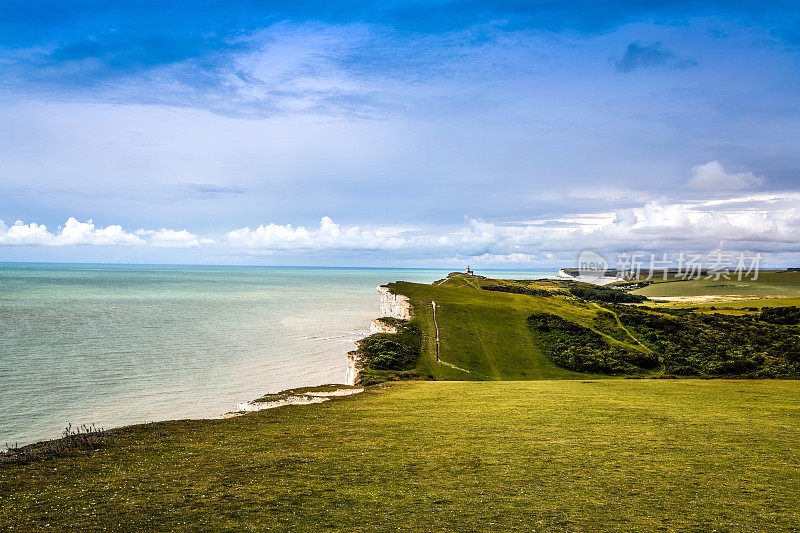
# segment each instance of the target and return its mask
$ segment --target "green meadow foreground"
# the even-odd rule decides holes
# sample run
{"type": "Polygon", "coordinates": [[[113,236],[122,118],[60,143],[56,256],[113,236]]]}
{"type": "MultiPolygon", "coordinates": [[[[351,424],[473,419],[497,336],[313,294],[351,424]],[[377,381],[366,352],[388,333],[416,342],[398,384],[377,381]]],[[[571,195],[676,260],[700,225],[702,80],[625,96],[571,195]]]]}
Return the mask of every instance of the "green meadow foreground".
{"type": "Polygon", "coordinates": [[[26,464],[0,466],[0,524],[10,530],[56,529],[97,530],[281,530],[302,531],[344,529],[357,531],[420,530],[695,530],[742,531],[795,530],[800,522],[800,385],[797,381],[723,380],[607,380],[468,382],[400,382],[375,387],[362,394],[318,405],[285,407],[225,420],[179,421],[121,429],[101,448],[26,464]]]}

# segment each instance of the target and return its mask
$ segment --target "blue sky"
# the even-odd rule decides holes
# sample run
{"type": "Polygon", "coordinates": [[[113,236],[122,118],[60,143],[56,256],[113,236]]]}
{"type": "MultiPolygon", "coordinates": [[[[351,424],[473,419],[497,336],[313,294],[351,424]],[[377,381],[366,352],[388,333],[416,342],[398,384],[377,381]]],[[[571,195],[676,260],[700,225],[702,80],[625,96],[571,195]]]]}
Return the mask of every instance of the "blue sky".
{"type": "Polygon", "coordinates": [[[764,253],[772,264],[793,264],[800,245],[800,10],[794,2],[479,2],[116,2],[3,2],[0,10],[0,260],[440,266],[463,263],[510,268],[571,264],[582,249],[605,253],[731,250],[764,253]]]}

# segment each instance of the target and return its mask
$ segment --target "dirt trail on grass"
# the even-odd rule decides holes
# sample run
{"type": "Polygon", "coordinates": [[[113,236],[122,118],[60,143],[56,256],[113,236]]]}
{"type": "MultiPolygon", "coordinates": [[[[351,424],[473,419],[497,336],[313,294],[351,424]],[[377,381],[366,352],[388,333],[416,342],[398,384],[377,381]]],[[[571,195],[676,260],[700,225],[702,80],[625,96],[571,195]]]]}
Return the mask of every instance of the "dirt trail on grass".
{"type": "Polygon", "coordinates": [[[432,300],[431,302],[432,306],[432,311],[433,321],[435,329],[435,339],[436,355],[436,359],[437,363],[440,362],[440,345],[439,330],[436,318],[436,302],[432,300]]]}
{"type": "Polygon", "coordinates": [[[432,308],[432,316],[435,329],[436,363],[470,374],[481,375],[473,372],[474,371],[467,370],[447,362],[441,360],[440,355],[440,343],[439,330],[437,321],[436,316],[436,302],[432,300],[431,302],[432,308]]]}
{"type": "Polygon", "coordinates": [[[606,308],[596,303],[592,302],[594,306],[601,310],[610,312],[614,317],[619,327],[633,340],[640,346],[646,350],[647,352],[652,353],[652,350],[643,344],[623,325],[616,312],[606,308]]]}

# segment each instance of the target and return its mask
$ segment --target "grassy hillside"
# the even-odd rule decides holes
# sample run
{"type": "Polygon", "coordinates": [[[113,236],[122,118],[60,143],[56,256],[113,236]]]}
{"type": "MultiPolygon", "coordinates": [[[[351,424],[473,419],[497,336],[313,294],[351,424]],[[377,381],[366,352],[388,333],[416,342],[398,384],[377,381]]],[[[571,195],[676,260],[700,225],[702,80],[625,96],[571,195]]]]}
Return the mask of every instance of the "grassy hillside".
{"type": "MultiPolygon", "coordinates": [[[[422,353],[416,371],[437,379],[535,379],[578,378],[584,375],[558,366],[545,355],[546,345],[536,335],[532,335],[528,321],[530,315],[543,312],[552,313],[596,331],[610,343],[638,352],[646,351],[638,342],[623,331],[611,331],[607,328],[598,328],[604,310],[595,304],[579,301],[566,294],[566,285],[562,282],[541,281],[525,284],[529,290],[543,291],[545,295],[517,294],[479,289],[481,285],[514,284],[510,281],[482,279],[456,275],[439,284],[427,285],[403,282],[388,284],[391,289],[410,298],[415,312],[415,320],[422,333],[422,353]],[[436,325],[439,332],[439,362],[437,362],[436,325]],[[432,302],[436,302],[436,324],[434,324],[432,302]]],[[[609,329],[616,329],[616,322],[609,329]]]]}
{"type": "Polygon", "coordinates": [[[779,298],[800,298],[800,272],[774,271],[761,271],[755,281],[748,278],[740,281],[734,278],[729,280],[721,279],[717,280],[711,279],[683,280],[663,282],[658,280],[647,286],[631,292],[652,298],[667,297],[692,297],[711,296],[756,299],[779,298]]]}
{"type": "MultiPolygon", "coordinates": [[[[516,281],[452,275],[432,285],[399,282],[389,285],[392,290],[410,297],[415,313],[413,326],[415,345],[404,352],[419,353],[418,359],[403,357],[407,363],[395,377],[417,376],[423,378],[485,380],[576,378],[589,375],[624,375],[653,376],[668,375],[773,377],[796,378],[800,375],[800,312],[791,313],[795,320],[775,322],[758,311],[718,313],[711,307],[693,312],[608,302],[638,302],[622,291],[565,281],[516,281]]],[[[363,346],[392,344],[392,336],[384,334],[365,340],[363,346]]],[[[367,383],[382,380],[369,370],[364,375],[367,383]]],[[[364,349],[363,360],[376,359],[368,350],[364,349]]],[[[393,347],[387,359],[399,359],[393,347]]]]}
{"type": "Polygon", "coordinates": [[[0,530],[223,531],[382,531],[411,530],[492,531],[531,530],[652,531],[657,530],[790,531],[800,523],[800,470],[796,448],[800,438],[800,383],[791,381],[573,380],[512,382],[405,382],[383,386],[359,395],[311,406],[293,406],[226,420],[181,421],[126,428],[102,448],[25,465],[0,465],[0,530]]]}

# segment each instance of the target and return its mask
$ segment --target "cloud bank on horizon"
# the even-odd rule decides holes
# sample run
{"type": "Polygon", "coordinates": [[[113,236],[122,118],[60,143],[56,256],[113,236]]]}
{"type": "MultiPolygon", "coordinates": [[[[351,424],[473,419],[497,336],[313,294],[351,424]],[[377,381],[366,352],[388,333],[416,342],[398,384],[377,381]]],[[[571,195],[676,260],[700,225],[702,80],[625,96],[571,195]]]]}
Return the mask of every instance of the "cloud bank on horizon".
{"type": "Polygon", "coordinates": [[[656,6],[615,2],[542,2],[478,4],[472,2],[364,3],[357,8],[319,2],[187,3],[140,3],[118,6],[93,1],[59,4],[35,1],[4,3],[0,10],[0,221],[0,260],[41,260],[206,263],[433,265],[463,260],[531,266],[561,262],[587,248],[610,252],[732,249],[762,252],[773,263],[790,264],[800,245],[800,9],[795,2],[666,2],[656,6]]]}
{"type": "Polygon", "coordinates": [[[469,261],[475,264],[546,264],[569,261],[577,250],[598,250],[607,254],[657,251],[663,254],[694,253],[706,254],[717,250],[762,254],[781,261],[791,260],[800,250],[800,194],[783,195],[753,195],[695,204],[663,204],[653,201],[640,208],[609,213],[585,213],[563,219],[500,224],[471,219],[461,226],[443,229],[343,226],[325,215],[315,228],[272,223],[233,229],[216,236],[199,236],[184,229],[135,230],[128,232],[118,225],[98,227],[90,220],[82,223],[71,217],[54,232],[35,222],[17,221],[10,226],[0,220],[0,245],[60,247],[87,245],[128,248],[199,248],[258,256],[282,257],[313,264],[321,253],[358,253],[372,263],[390,253],[396,262],[422,261],[425,265],[469,261]],[[765,209],[752,208],[761,204],[765,209]]]}

